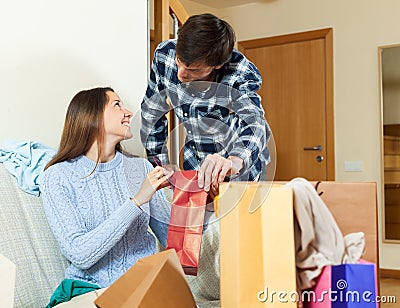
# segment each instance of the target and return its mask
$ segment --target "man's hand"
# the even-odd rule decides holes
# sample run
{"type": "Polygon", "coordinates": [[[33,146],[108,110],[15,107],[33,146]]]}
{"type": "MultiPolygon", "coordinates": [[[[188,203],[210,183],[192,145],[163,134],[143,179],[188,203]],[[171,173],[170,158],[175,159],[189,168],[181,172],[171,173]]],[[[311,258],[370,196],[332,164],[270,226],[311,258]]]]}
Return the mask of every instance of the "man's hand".
{"type": "Polygon", "coordinates": [[[198,182],[200,188],[204,188],[207,193],[210,189],[211,184],[214,188],[217,188],[219,183],[223,182],[225,176],[238,174],[243,166],[243,161],[240,157],[232,156],[225,158],[217,154],[209,154],[203,162],[200,168],[199,174],[199,178],[198,182]]]}

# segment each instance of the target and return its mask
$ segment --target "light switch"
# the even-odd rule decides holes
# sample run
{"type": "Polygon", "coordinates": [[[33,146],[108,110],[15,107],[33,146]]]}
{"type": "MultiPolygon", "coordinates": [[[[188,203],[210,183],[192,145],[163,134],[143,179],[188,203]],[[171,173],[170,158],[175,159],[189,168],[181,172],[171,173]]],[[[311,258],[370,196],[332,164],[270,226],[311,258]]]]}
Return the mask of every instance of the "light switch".
{"type": "Polygon", "coordinates": [[[344,171],[349,172],[359,172],[363,171],[363,162],[361,161],[345,161],[344,164],[344,171]]]}

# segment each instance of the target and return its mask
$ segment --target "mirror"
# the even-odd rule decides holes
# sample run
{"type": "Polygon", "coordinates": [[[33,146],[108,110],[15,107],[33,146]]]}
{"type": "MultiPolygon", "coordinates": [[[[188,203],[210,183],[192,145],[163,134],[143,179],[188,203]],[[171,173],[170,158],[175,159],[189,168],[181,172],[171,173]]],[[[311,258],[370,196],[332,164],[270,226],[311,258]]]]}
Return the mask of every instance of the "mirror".
{"type": "Polygon", "coordinates": [[[380,79],[382,112],[383,152],[383,191],[384,219],[383,228],[385,241],[394,242],[400,242],[400,44],[393,46],[389,46],[379,47],[380,79]]]}

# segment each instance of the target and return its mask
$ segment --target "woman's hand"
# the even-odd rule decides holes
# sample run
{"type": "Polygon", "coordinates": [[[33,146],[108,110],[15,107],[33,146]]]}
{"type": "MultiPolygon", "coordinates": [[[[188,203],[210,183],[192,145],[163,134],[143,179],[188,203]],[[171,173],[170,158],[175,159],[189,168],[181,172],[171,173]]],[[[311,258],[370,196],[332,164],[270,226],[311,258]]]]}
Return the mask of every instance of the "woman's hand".
{"type": "Polygon", "coordinates": [[[174,171],[167,171],[165,168],[157,166],[151,171],[147,175],[141,187],[132,200],[138,207],[150,201],[155,192],[159,189],[170,185],[168,180],[172,175],[174,171]]]}

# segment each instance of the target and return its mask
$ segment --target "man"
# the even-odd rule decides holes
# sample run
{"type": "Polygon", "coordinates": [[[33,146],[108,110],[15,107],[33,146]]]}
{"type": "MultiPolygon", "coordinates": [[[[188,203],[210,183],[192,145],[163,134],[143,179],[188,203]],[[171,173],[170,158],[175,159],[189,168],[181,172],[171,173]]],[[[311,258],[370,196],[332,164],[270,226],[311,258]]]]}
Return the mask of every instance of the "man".
{"type": "Polygon", "coordinates": [[[259,180],[262,169],[269,160],[267,145],[270,134],[269,128],[264,118],[264,114],[257,91],[262,83],[261,77],[256,67],[239,52],[234,49],[235,35],[231,25],[211,14],[192,15],[179,29],[177,40],[169,40],[158,45],[155,51],[148,87],[142,105],[142,119],[141,138],[150,161],[154,163],[155,156],[164,164],[169,164],[168,154],[165,148],[168,132],[168,124],[165,115],[172,106],[180,122],[185,126],[186,138],[184,152],[184,169],[199,169],[199,186],[206,191],[213,190],[228,176],[251,181],[259,180]]]}

